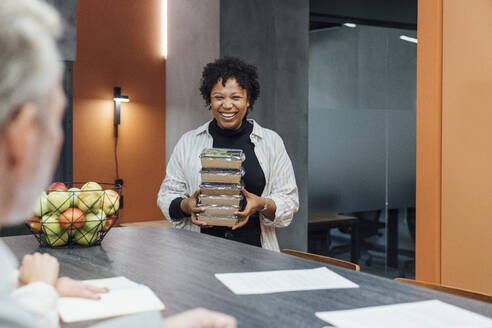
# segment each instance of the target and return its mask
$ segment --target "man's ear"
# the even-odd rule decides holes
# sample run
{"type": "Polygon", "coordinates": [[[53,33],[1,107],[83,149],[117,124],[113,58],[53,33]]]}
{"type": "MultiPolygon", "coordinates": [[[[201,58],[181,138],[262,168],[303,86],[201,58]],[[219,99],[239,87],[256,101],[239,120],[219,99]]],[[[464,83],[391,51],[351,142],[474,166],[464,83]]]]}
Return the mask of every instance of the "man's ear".
{"type": "Polygon", "coordinates": [[[23,173],[27,170],[32,169],[34,158],[38,153],[35,149],[40,141],[36,140],[39,138],[39,128],[37,114],[37,107],[32,103],[26,103],[19,108],[7,124],[3,134],[6,159],[9,172],[17,175],[23,173]]]}

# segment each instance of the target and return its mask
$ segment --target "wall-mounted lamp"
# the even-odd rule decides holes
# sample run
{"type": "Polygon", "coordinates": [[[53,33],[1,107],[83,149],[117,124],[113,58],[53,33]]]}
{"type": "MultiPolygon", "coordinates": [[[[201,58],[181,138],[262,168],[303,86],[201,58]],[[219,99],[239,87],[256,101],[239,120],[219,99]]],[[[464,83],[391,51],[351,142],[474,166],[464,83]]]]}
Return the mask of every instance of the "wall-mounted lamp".
{"type": "MultiPolygon", "coordinates": [[[[120,123],[120,110],[122,102],[130,102],[129,97],[121,94],[121,87],[114,87],[114,95],[113,99],[115,103],[114,122],[114,135],[115,139],[114,148],[115,168],[116,174],[115,184],[122,186],[123,184],[123,179],[120,178],[119,174],[118,151],[118,127],[120,123]]],[[[120,209],[124,208],[123,207],[123,195],[120,195],[120,209]]]]}
{"type": "Polygon", "coordinates": [[[129,102],[130,100],[128,96],[122,95],[121,94],[121,87],[114,87],[114,97],[113,99],[115,103],[115,107],[114,124],[116,126],[120,124],[120,106],[122,102],[129,102]]]}

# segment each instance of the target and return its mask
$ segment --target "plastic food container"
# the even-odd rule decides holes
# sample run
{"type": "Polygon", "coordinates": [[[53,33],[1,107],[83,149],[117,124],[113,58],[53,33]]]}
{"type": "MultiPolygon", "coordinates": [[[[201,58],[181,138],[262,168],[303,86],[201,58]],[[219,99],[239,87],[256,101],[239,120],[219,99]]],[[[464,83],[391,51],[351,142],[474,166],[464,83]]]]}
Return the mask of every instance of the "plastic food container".
{"type": "Polygon", "coordinates": [[[211,169],[202,169],[200,173],[201,175],[202,182],[214,183],[218,183],[239,184],[241,181],[241,179],[244,174],[244,169],[237,170],[233,170],[211,169]]]}
{"type": "Polygon", "coordinates": [[[231,184],[227,185],[221,184],[206,183],[202,183],[200,186],[201,194],[206,195],[240,195],[243,187],[241,184],[231,184]]]}
{"type": "Polygon", "coordinates": [[[227,149],[213,148],[211,149],[205,149],[200,156],[201,162],[203,168],[228,169],[240,170],[243,161],[245,160],[245,156],[242,150],[234,149],[227,149]]]}
{"type": "Polygon", "coordinates": [[[199,220],[204,222],[211,226],[221,226],[232,227],[238,223],[238,219],[237,216],[227,216],[215,215],[197,214],[197,216],[199,220]]]}
{"type": "Polygon", "coordinates": [[[201,214],[212,215],[235,216],[234,215],[234,213],[240,210],[240,206],[234,206],[214,205],[208,205],[200,204],[199,207],[205,211],[201,214]]]}
{"type": "Polygon", "coordinates": [[[199,200],[200,204],[213,205],[239,206],[241,201],[244,197],[241,195],[212,195],[200,194],[199,196],[199,200]]]}

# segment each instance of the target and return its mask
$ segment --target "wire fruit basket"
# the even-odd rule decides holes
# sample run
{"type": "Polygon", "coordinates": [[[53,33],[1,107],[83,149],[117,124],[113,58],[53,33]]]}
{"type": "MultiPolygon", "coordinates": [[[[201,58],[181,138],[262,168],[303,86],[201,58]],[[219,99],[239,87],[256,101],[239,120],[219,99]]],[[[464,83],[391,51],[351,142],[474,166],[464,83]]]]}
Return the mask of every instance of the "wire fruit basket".
{"type": "Polygon", "coordinates": [[[29,228],[38,241],[40,247],[57,248],[72,248],[99,245],[112,227],[117,223],[119,216],[121,189],[121,185],[106,183],[89,182],[85,183],[73,182],[55,182],[49,187],[48,191],[41,194],[34,207],[33,214],[26,222],[29,228]]]}

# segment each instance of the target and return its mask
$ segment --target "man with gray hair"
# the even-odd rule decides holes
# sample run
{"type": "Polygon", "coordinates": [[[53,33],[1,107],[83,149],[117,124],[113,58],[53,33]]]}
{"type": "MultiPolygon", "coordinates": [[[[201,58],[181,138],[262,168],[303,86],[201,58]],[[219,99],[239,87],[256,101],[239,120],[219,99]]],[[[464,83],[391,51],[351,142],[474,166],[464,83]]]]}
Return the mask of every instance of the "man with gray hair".
{"type": "MultiPolygon", "coordinates": [[[[42,189],[46,187],[56,166],[63,137],[61,125],[66,99],[61,85],[62,77],[62,64],[56,43],[61,31],[60,17],[52,7],[40,0],[0,0],[0,212],[0,225],[19,223],[29,216],[32,206],[42,189]]],[[[0,327],[58,327],[57,301],[60,296],[82,297],[96,299],[107,290],[91,287],[66,277],[59,279],[59,262],[51,255],[38,253],[24,257],[18,272],[16,260],[4,244],[0,241],[0,327]]],[[[232,317],[203,309],[196,309],[168,318],[164,322],[164,327],[236,327],[236,322],[232,317]]],[[[159,313],[151,313],[106,322],[99,327],[133,327],[138,325],[148,327],[162,327],[163,322],[159,313]]]]}

